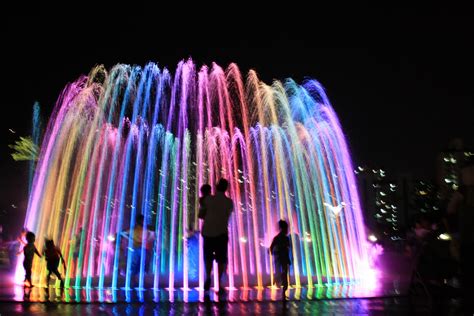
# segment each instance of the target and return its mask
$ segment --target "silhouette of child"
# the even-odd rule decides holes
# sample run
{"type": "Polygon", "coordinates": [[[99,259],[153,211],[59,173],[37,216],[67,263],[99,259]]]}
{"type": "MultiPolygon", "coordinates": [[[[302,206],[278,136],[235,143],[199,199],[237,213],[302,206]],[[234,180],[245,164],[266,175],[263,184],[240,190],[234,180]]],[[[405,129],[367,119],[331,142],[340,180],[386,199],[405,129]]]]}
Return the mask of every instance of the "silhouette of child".
{"type": "Polygon", "coordinates": [[[203,184],[200,189],[201,193],[201,197],[199,199],[199,206],[200,204],[198,216],[200,219],[204,219],[206,214],[206,209],[204,205],[204,201],[211,193],[211,186],[208,184],[203,184]]]}
{"type": "Polygon", "coordinates": [[[24,245],[28,244],[25,242],[26,236],[26,235],[28,232],[27,228],[25,227],[23,227],[21,231],[21,233],[19,237],[18,236],[17,240],[20,244],[24,246],[24,245]]]}
{"type": "Polygon", "coordinates": [[[64,282],[58,270],[59,264],[61,260],[63,264],[64,270],[66,270],[66,266],[65,261],[59,248],[55,246],[54,241],[52,240],[46,240],[46,248],[44,252],[45,257],[47,264],[48,273],[47,278],[47,284],[48,286],[51,274],[54,273],[61,282],[61,288],[64,287],[64,282]]]}
{"type": "Polygon", "coordinates": [[[288,287],[288,275],[289,265],[291,264],[289,252],[290,252],[290,241],[288,235],[288,225],[286,221],[280,220],[278,223],[280,232],[274,237],[270,247],[270,252],[274,255],[275,269],[276,269],[275,273],[279,274],[281,283],[283,287],[282,299],[285,299],[285,292],[288,287]]]}
{"type": "Polygon", "coordinates": [[[27,232],[26,235],[26,239],[27,243],[26,244],[23,248],[18,254],[22,252],[24,253],[24,259],[23,264],[25,271],[25,282],[28,281],[28,285],[29,287],[33,287],[33,285],[31,279],[31,272],[32,268],[33,260],[35,254],[41,258],[41,256],[34,244],[35,240],[35,234],[31,232],[27,232]]]}

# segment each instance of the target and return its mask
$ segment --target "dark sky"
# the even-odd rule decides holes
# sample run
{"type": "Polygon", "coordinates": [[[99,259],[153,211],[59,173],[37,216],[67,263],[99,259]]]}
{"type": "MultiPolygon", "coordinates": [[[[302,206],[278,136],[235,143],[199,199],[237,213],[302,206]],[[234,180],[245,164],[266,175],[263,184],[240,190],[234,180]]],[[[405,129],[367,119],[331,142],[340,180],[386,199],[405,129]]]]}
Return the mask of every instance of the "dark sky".
{"type": "Polygon", "coordinates": [[[2,96],[3,121],[1,125],[0,164],[1,171],[0,190],[0,211],[10,207],[12,202],[26,208],[27,164],[13,162],[7,145],[20,135],[31,135],[31,109],[35,100],[40,101],[44,117],[48,116],[57,97],[65,84],[88,72],[96,64],[104,64],[109,68],[118,62],[143,65],[150,60],[174,70],[180,59],[192,57],[198,66],[215,61],[225,68],[229,62],[236,62],[243,73],[254,68],[265,82],[290,77],[300,81],[306,77],[318,79],[325,87],[347,135],[355,162],[385,167],[392,173],[408,172],[417,177],[431,178],[434,174],[436,153],[453,137],[462,137],[467,144],[472,144],[474,128],[473,79],[473,13],[466,7],[426,6],[399,8],[360,6],[348,8],[326,8],[313,4],[314,8],[301,6],[281,7],[275,4],[264,9],[254,7],[236,8],[230,3],[224,8],[188,7],[183,3],[175,8],[116,8],[112,13],[83,5],[56,12],[46,7],[11,9],[2,20],[1,37],[3,61],[2,96]]]}

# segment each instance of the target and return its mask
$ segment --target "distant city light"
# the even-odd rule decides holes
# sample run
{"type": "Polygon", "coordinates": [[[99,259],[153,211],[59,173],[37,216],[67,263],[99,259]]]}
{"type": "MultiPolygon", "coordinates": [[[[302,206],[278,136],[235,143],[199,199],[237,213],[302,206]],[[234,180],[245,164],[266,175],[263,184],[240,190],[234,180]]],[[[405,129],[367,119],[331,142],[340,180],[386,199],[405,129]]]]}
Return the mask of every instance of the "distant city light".
{"type": "Polygon", "coordinates": [[[447,233],[443,233],[439,235],[438,238],[438,239],[443,240],[451,240],[451,236],[447,233]]]}
{"type": "Polygon", "coordinates": [[[107,240],[111,242],[115,241],[115,236],[111,234],[109,235],[108,235],[107,239],[109,239],[107,240]]]}
{"type": "Polygon", "coordinates": [[[372,234],[368,236],[368,239],[372,242],[376,242],[377,241],[377,237],[374,235],[372,234]]]}
{"type": "Polygon", "coordinates": [[[247,243],[247,238],[245,237],[240,237],[240,242],[245,243],[247,243]]]}

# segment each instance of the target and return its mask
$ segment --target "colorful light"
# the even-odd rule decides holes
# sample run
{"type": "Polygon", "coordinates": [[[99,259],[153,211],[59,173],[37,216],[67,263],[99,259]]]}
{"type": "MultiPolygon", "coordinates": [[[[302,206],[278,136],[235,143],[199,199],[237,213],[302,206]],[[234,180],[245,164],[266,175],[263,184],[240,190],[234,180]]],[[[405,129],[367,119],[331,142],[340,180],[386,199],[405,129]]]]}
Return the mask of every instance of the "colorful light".
{"type": "MultiPolygon", "coordinates": [[[[197,72],[192,60],[180,62],[174,76],[151,63],[144,67],[117,65],[108,73],[103,67],[95,67],[89,75],[68,85],[59,98],[48,124],[36,170],[26,218],[26,227],[37,234],[37,247],[43,249],[43,235],[52,237],[67,258],[66,285],[93,287],[134,287],[133,269],[138,274],[138,287],[185,288],[203,285],[202,240],[198,232],[201,224],[197,216],[199,187],[206,182],[214,186],[221,176],[229,180],[234,209],[229,226],[228,286],[261,287],[273,278],[272,258],[267,248],[277,233],[277,221],[282,218],[288,220],[292,254],[291,281],[295,286],[354,282],[362,279],[369,268],[363,220],[349,152],[340,124],[321,85],[313,79],[299,85],[290,79],[283,83],[276,80],[270,87],[261,82],[254,71],[250,71],[245,83],[235,63],[225,71],[215,64],[209,69],[205,66],[197,72]],[[137,249],[131,237],[137,229],[137,214],[143,214],[148,231],[143,229],[141,247],[137,249]]],[[[40,284],[46,267],[36,259],[33,274],[40,284]]]]}

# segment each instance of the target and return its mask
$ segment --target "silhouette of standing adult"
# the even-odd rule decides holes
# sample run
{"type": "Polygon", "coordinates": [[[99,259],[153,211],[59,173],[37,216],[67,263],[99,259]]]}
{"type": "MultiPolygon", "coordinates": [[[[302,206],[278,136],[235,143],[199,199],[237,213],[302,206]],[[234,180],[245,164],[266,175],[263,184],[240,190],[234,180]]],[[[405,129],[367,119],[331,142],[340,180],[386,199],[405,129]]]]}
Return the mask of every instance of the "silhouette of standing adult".
{"type": "Polygon", "coordinates": [[[203,290],[207,291],[210,289],[212,264],[214,260],[218,263],[218,267],[219,283],[220,287],[219,292],[223,292],[223,288],[220,281],[223,273],[226,269],[227,263],[228,226],[228,222],[233,209],[233,201],[225,195],[228,187],[228,181],[224,179],[220,179],[216,187],[217,191],[215,195],[206,197],[203,202],[206,211],[202,213],[201,217],[204,221],[202,228],[204,258],[206,271],[206,279],[203,290]]]}

